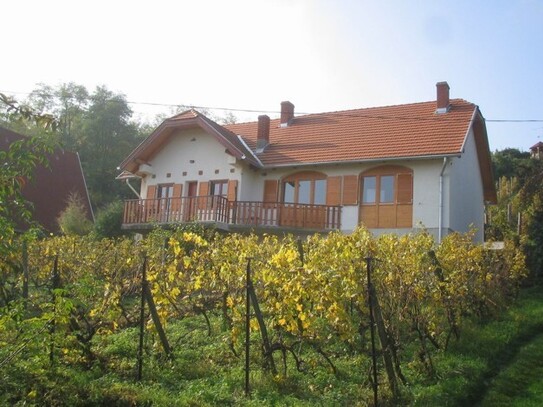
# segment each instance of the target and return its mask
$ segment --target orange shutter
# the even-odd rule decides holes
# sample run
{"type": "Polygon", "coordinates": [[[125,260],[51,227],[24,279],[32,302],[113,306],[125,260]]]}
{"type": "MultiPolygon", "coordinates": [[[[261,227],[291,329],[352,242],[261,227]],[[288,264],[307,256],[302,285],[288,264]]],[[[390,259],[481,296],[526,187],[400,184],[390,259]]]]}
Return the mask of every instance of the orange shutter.
{"type": "Polygon", "coordinates": [[[347,175],[343,177],[343,205],[356,205],[358,202],[358,176],[354,175],[347,175]]]}
{"type": "Polygon", "coordinates": [[[157,187],[156,185],[150,185],[147,187],[147,191],[146,198],[149,199],[156,199],[157,187]]]}
{"type": "Polygon", "coordinates": [[[266,202],[277,202],[278,196],[278,180],[265,180],[264,185],[264,192],[263,201],[266,202]]]}
{"type": "Polygon", "coordinates": [[[397,175],[397,204],[411,204],[413,200],[413,183],[412,174],[407,174],[403,173],[397,175]]]}
{"type": "Polygon", "coordinates": [[[227,197],[228,201],[236,201],[237,199],[237,189],[238,181],[236,180],[229,180],[228,182],[228,186],[227,197]]]}
{"type": "Polygon", "coordinates": [[[199,185],[199,192],[198,194],[200,198],[199,199],[199,208],[202,209],[206,208],[208,199],[211,201],[207,196],[209,195],[210,183],[208,182],[200,182],[199,185]]]}
{"type": "Polygon", "coordinates": [[[182,189],[183,185],[181,184],[174,184],[173,187],[173,197],[176,198],[180,198],[182,195],[182,189]]]}
{"type": "Polygon", "coordinates": [[[156,199],[157,191],[157,185],[148,185],[147,190],[146,200],[144,204],[145,219],[152,220],[154,215],[157,211],[158,203],[156,199]]]}
{"type": "Polygon", "coordinates": [[[333,177],[327,177],[327,188],[326,205],[341,205],[341,186],[342,176],[335,176],[333,177]]]}
{"type": "Polygon", "coordinates": [[[209,195],[209,191],[210,183],[208,182],[200,182],[199,185],[199,196],[205,196],[209,195]]]}
{"type": "Polygon", "coordinates": [[[181,184],[174,184],[173,187],[173,192],[171,202],[171,210],[174,211],[179,211],[181,207],[181,200],[183,185],[181,184]]]}

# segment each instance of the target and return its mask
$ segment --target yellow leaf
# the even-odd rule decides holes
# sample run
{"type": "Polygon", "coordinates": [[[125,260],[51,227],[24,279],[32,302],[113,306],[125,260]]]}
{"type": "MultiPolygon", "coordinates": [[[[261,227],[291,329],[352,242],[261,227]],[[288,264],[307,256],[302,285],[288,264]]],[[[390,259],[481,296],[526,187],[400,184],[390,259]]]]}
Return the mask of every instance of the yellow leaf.
{"type": "Polygon", "coordinates": [[[226,302],[228,307],[232,308],[234,305],[234,301],[232,297],[228,296],[226,302]]]}

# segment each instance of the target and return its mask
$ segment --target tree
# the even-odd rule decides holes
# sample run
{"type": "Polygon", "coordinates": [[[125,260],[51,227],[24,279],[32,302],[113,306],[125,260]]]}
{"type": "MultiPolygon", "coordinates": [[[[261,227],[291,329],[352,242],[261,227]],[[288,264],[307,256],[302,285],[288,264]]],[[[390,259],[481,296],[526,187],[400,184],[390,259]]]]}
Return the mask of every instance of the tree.
{"type": "Polygon", "coordinates": [[[498,240],[511,239],[519,242],[526,256],[529,269],[535,277],[543,277],[543,161],[530,158],[530,154],[516,149],[507,149],[500,151],[496,151],[492,156],[494,172],[498,179],[498,205],[488,208],[488,212],[491,219],[491,224],[487,230],[487,238],[493,238],[498,240]],[[520,230],[518,230],[518,215],[521,219],[520,230]]]}
{"type": "MultiPolygon", "coordinates": [[[[31,224],[31,209],[29,203],[22,197],[22,189],[27,181],[32,178],[34,168],[39,164],[47,165],[46,154],[52,151],[54,145],[49,137],[30,137],[12,142],[6,150],[0,151],[0,255],[4,256],[12,250],[18,224],[31,224]]],[[[0,93],[0,109],[5,117],[13,122],[22,123],[30,123],[50,131],[54,130],[58,124],[54,116],[42,113],[20,104],[14,99],[0,93]]]]}
{"type": "Polygon", "coordinates": [[[67,206],[60,214],[57,221],[63,234],[68,235],[76,235],[80,236],[87,235],[92,229],[92,222],[88,219],[88,215],[81,197],[77,194],[71,194],[68,199],[67,206]]]}
{"type": "Polygon", "coordinates": [[[115,200],[126,195],[130,192],[125,190],[122,184],[115,180],[117,173],[117,167],[124,158],[138,143],[139,139],[138,127],[130,121],[132,113],[124,95],[115,94],[104,87],[97,87],[90,97],[90,102],[82,123],[81,145],[79,150],[90,193],[94,204],[98,207],[102,207],[115,200]]]}
{"type": "Polygon", "coordinates": [[[492,153],[493,172],[496,179],[500,179],[503,177],[509,178],[516,177],[522,177],[531,166],[532,165],[529,152],[521,152],[520,150],[513,148],[506,148],[506,149],[492,153]]]}
{"type": "Polygon", "coordinates": [[[59,141],[62,146],[69,150],[77,151],[80,146],[79,139],[80,123],[88,105],[89,94],[87,90],[84,86],[72,82],[60,85],[56,88],[40,83],[38,88],[32,91],[28,99],[29,105],[41,111],[46,110],[58,118],[58,129],[59,141]]]}

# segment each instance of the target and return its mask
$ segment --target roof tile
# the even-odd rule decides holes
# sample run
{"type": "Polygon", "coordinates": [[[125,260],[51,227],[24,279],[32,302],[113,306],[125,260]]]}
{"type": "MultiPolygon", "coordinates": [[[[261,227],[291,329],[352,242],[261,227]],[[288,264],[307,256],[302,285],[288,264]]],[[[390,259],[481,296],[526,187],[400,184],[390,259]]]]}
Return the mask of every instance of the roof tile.
{"type": "MultiPolygon", "coordinates": [[[[270,145],[258,155],[264,166],[276,166],[294,164],[359,161],[366,160],[455,154],[460,152],[477,106],[462,99],[452,99],[449,112],[442,114],[435,114],[435,102],[429,102],[343,111],[308,115],[295,117],[287,127],[280,127],[280,119],[270,120],[270,145]]],[[[223,127],[242,136],[251,149],[255,150],[258,122],[224,125],[223,127]]]]}

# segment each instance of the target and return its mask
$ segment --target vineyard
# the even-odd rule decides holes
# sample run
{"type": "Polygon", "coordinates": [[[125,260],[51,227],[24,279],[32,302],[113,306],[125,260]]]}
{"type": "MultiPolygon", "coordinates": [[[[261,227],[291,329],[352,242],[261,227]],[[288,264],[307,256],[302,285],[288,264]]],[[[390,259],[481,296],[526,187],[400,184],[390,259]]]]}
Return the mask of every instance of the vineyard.
{"type": "Polygon", "coordinates": [[[265,383],[290,399],[291,404],[323,400],[334,391],[321,383],[333,383],[335,378],[353,377],[349,391],[336,397],[331,404],[374,405],[377,396],[379,405],[409,403],[411,382],[439,382],[440,374],[433,361],[461,336],[466,318],[489,320],[507,306],[516,295],[525,271],[523,254],[510,244],[501,251],[491,251],[472,243],[472,235],[449,234],[439,246],[426,232],[405,236],[386,235],[376,238],[362,227],[350,235],[336,233],[299,240],[293,237],[226,235],[191,228],[172,231],[156,230],[141,240],[94,240],[88,237],[51,237],[44,239],[25,238],[0,265],[0,404],[17,405],[110,405],[161,404],[160,399],[133,399],[123,390],[142,383],[160,388],[170,405],[240,404],[246,400],[265,405],[265,383]],[[205,390],[187,400],[182,391],[195,385],[192,379],[201,377],[204,369],[230,372],[222,398],[206,399],[205,390]],[[289,378],[309,377],[304,397],[289,395],[289,378]],[[198,345],[206,349],[205,361],[186,362],[187,355],[197,359],[198,345]]]}

